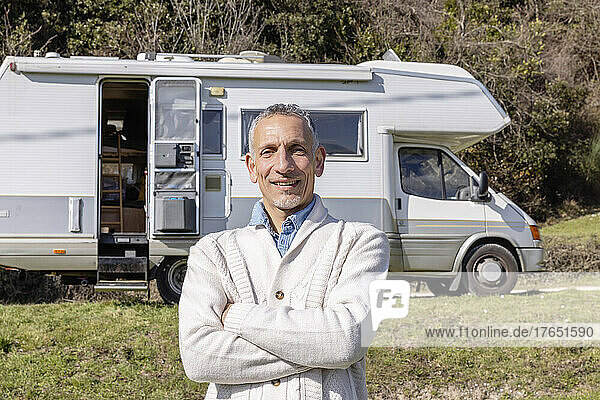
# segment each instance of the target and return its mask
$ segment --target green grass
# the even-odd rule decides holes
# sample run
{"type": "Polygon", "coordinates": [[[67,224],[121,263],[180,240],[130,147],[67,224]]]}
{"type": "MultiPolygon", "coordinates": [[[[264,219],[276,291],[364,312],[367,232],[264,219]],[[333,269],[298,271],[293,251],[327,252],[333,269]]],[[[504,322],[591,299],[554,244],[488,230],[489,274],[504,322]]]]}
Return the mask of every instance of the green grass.
{"type": "MultiPolygon", "coordinates": [[[[132,301],[106,301],[102,302],[0,306],[0,399],[203,399],[207,384],[190,382],[183,373],[177,342],[177,308],[154,302],[132,301]]],[[[600,398],[600,348],[431,348],[371,348],[367,356],[367,376],[370,398],[512,398],[516,397],[535,398],[562,396],[566,398],[600,398]]],[[[410,305],[440,315],[462,309],[476,309],[476,303],[493,301],[489,299],[479,301],[470,295],[457,298],[418,299],[410,305]]],[[[504,307],[515,305],[514,300],[508,299],[504,307]]],[[[491,304],[484,303],[493,312],[497,311],[491,304]]],[[[554,308],[555,300],[547,308],[554,308]]]]}
{"type": "Polygon", "coordinates": [[[95,303],[74,303],[0,306],[0,350],[9,350],[0,353],[0,397],[19,399],[118,399],[130,399],[203,398],[207,385],[191,382],[186,378],[180,362],[177,338],[177,315],[176,308],[154,303],[99,302],[95,303]]]}
{"type": "Polygon", "coordinates": [[[587,240],[600,236],[600,212],[596,212],[596,213],[579,217],[577,218],[563,221],[550,225],[542,227],[541,230],[542,240],[545,236],[556,237],[575,240],[587,240]]]}
{"type": "Polygon", "coordinates": [[[388,399],[392,398],[447,399],[510,399],[519,398],[538,399],[542,398],[581,399],[600,399],[600,374],[597,367],[600,360],[600,349],[596,348],[433,348],[410,349],[384,349],[378,348],[369,350],[367,361],[367,379],[370,398],[388,399]]]}
{"type": "MultiPolygon", "coordinates": [[[[456,337],[452,339],[435,337],[427,337],[426,328],[478,328],[507,328],[511,333],[515,328],[534,324],[545,327],[554,324],[571,327],[575,324],[597,324],[596,329],[600,329],[600,291],[583,292],[575,290],[568,290],[559,292],[543,293],[531,295],[511,295],[482,297],[471,295],[456,297],[410,298],[409,313],[406,318],[398,320],[391,319],[382,321],[372,345],[391,347],[456,346],[468,347],[495,346],[574,346],[573,339],[555,338],[526,339],[522,338],[476,338],[456,337]]],[[[594,340],[587,340],[583,345],[600,347],[600,331],[594,340]]],[[[595,283],[600,283],[598,277],[595,283]]]]}

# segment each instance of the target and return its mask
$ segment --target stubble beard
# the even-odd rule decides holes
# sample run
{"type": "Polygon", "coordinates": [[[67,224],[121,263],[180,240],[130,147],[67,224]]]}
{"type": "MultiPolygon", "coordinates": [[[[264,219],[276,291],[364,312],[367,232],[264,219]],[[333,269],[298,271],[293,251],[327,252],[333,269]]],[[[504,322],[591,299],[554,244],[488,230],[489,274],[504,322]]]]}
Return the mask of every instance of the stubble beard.
{"type": "Polygon", "coordinates": [[[301,200],[301,196],[299,195],[293,195],[289,197],[287,196],[283,199],[277,199],[273,201],[273,204],[278,208],[282,210],[287,210],[295,208],[300,204],[301,200]]]}

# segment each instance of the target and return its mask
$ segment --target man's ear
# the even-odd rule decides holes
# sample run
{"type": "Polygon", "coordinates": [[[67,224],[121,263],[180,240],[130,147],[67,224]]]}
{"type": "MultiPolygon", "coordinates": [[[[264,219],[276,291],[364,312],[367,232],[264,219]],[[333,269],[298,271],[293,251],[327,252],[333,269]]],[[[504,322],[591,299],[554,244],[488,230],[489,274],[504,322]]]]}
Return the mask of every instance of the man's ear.
{"type": "Polygon", "coordinates": [[[251,153],[247,153],[246,156],[245,161],[247,168],[249,172],[251,182],[253,183],[257,183],[258,179],[258,174],[257,176],[256,170],[255,163],[250,154],[251,153]]]}
{"type": "Polygon", "coordinates": [[[326,152],[323,146],[319,146],[315,153],[315,174],[318,178],[319,177],[323,174],[324,169],[324,165],[326,154],[326,152]]]}

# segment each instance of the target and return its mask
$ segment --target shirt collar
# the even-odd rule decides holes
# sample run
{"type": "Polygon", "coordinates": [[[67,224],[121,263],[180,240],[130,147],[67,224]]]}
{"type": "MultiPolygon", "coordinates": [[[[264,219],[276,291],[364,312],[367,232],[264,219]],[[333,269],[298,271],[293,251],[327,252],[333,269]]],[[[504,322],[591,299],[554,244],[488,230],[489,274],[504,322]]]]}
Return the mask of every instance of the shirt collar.
{"type": "MultiPolygon", "coordinates": [[[[267,213],[261,199],[254,204],[254,205],[248,226],[263,225],[270,231],[272,231],[267,213]]],[[[316,195],[313,195],[313,200],[305,208],[287,217],[284,224],[289,220],[294,226],[294,228],[297,232],[312,210],[316,202],[316,195]]]]}

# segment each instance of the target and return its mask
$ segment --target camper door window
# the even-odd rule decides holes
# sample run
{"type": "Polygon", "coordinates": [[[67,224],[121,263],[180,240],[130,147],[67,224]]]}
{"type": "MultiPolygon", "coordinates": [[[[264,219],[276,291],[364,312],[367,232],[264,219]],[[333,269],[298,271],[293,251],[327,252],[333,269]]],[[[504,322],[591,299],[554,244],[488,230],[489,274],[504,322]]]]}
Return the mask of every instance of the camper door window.
{"type": "MultiPolygon", "coordinates": [[[[328,156],[362,156],[364,153],[363,136],[363,112],[321,111],[315,111],[309,110],[310,115],[314,123],[319,142],[325,149],[328,156]]],[[[262,110],[242,110],[242,156],[248,152],[248,134],[250,126],[253,120],[262,110]]]]}
{"type": "Polygon", "coordinates": [[[157,83],[156,100],[156,139],[162,140],[183,139],[194,140],[196,136],[196,90],[194,82],[172,80],[174,81],[160,81],[157,83]]]}
{"type": "Polygon", "coordinates": [[[469,176],[459,165],[446,154],[440,150],[429,148],[404,147],[399,149],[399,154],[402,188],[405,193],[428,198],[452,200],[467,200],[462,194],[469,185],[469,176]]]}

